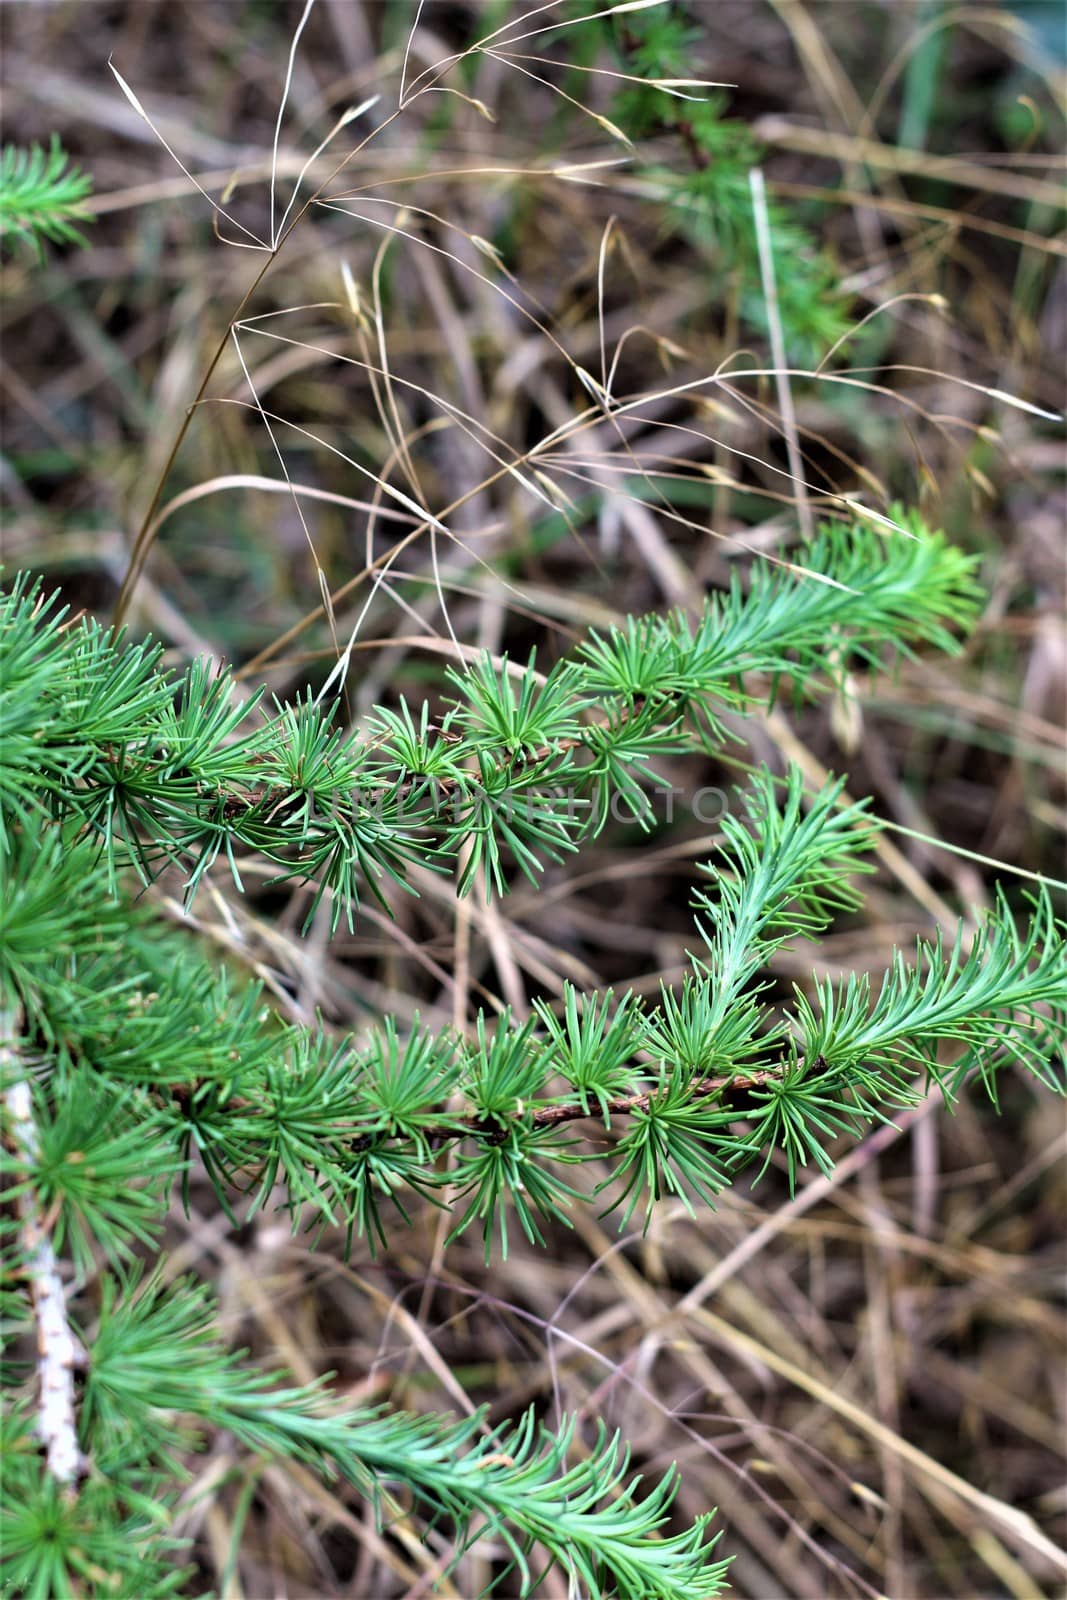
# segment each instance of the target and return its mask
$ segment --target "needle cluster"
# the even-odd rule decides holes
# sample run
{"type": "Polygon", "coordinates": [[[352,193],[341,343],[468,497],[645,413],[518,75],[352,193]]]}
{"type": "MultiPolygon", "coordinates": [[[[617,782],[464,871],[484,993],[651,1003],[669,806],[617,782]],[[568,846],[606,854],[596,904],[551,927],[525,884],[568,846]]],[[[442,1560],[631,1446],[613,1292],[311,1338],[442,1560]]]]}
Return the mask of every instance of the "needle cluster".
{"type": "Polygon", "coordinates": [[[19,1399],[6,1416],[5,1560],[13,1587],[32,1595],[73,1594],[102,1571],[114,1595],[165,1595],[179,1580],[166,1529],[189,1451],[207,1430],[227,1429],[244,1448],[345,1477],[390,1516],[401,1503],[421,1507],[461,1548],[477,1527],[493,1529],[530,1593],[541,1561],[560,1563],[583,1592],[631,1597],[716,1595],[725,1581],[706,1524],[669,1532],[674,1475],[640,1488],[618,1440],[601,1435],[571,1464],[572,1423],[553,1439],[527,1418],[511,1429],[338,1405],[325,1385],[299,1387],[223,1348],[205,1287],[151,1270],[171,1193],[200,1171],[234,1221],[281,1202],[296,1228],[333,1228],[374,1248],[388,1244],[414,1195],[449,1210],[454,1238],[472,1227],[505,1252],[513,1225],[539,1243],[585,1204],[630,1220],[670,1194],[697,1208],[753,1163],[832,1168],[834,1147],[939,1085],[950,1102],[973,1077],[994,1095],[999,1070],[1018,1063],[1054,1088],[1067,1022],[1067,969],[1061,932],[1041,896],[1022,932],[1003,901],[974,937],[899,953],[877,992],[860,976],[798,989],[790,1007],[769,1003],[763,977],[777,950],[855,908],[879,830],[866,804],[846,802],[839,780],[809,794],[799,774],[756,774],[699,872],[690,973],[656,1000],[567,988],[560,1005],[539,1001],[530,1020],[480,1015],[468,1036],[384,1022],[362,1040],[286,1025],[254,986],[235,979],[160,916],[150,888],[164,868],[183,870],[189,898],[217,866],[242,889],[242,863],[256,857],[347,920],[368,888],[385,904],[426,867],[502,893],[516,870],[532,879],[604,826],[609,796],[622,791],[644,822],[658,754],[724,742],[723,714],[832,684],[844,663],[931,644],[951,649],[978,606],[969,561],[911,518],[904,536],[829,527],[791,570],[765,570],[709,600],[702,616],[645,616],[595,636],[545,674],[486,659],[446,677],[443,709],[400,704],[375,710],[357,733],[343,731],[329,706],[238,701],[227,674],[165,671],[159,649],[65,617],[35,584],[19,578],[0,601],[0,1010],[3,1022],[6,1320],[19,1399]],[[20,1361],[20,1334],[41,1336],[45,1247],[52,1277],[67,1263],[66,1389],[67,1468],[37,1450],[47,1348],[35,1367],[20,1361]],[[104,1265],[102,1301],[82,1305],[78,1283],[104,1265]]]}

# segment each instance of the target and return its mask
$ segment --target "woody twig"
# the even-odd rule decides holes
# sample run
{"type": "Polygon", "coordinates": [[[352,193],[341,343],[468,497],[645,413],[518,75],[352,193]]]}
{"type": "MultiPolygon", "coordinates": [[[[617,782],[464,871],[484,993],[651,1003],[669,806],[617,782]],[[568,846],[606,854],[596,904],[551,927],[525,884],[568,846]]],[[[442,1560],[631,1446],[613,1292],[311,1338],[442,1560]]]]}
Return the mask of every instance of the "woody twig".
{"type": "MultiPolygon", "coordinates": [[[[39,1158],[39,1139],[34,1117],[32,1089],[28,1078],[17,1076],[4,1093],[8,1125],[8,1144],[31,1180],[19,1191],[15,1202],[19,1220],[19,1241],[29,1283],[37,1336],[39,1405],[37,1431],[44,1447],[48,1471],[62,1484],[74,1484],[83,1467],[83,1456],[78,1444],[75,1408],[74,1373],[83,1360],[81,1349],[69,1326],[64,1289],[48,1226],[32,1183],[32,1170],[39,1158]]],[[[0,1009],[0,1074],[7,1079],[22,1066],[13,1040],[19,1021],[14,1011],[0,1009]]]]}

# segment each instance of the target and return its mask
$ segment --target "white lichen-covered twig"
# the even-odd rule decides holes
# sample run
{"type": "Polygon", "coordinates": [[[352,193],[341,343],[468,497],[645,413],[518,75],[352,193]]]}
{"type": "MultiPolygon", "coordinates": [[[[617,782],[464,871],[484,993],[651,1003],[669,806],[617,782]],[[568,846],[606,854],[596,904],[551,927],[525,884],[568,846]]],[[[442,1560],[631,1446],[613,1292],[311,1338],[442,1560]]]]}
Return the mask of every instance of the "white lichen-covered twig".
{"type": "MultiPolygon", "coordinates": [[[[31,1183],[18,1196],[19,1237],[30,1289],[37,1335],[39,1400],[37,1430],[45,1449],[48,1469],[60,1483],[75,1483],[84,1463],[77,1439],[73,1372],[83,1359],[81,1349],[70,1329],[63,1286],[48,1228],[31,1183]]],[[[9,1139],[24,1168],[32,1169],[40,1151],[34,1115],[31,1085],[27,1079],[17,1078],[5,1092],[9,1139]]],[[[20,1064],[11,1040],[16,1030],[13,1013],[0,1009],[0,1072],[6,1080],[20,1064]]]]}

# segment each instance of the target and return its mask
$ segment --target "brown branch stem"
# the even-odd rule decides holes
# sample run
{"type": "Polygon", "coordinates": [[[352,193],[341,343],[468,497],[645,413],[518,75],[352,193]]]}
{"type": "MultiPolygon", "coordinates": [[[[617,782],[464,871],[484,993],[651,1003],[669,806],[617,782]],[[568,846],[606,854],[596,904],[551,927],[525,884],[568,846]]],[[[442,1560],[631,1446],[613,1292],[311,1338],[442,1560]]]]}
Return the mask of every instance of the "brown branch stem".
{"type": "MultiPolygon", "coordinates": [[[[629,1116],[649,1111],[659,1092],[656,1086],[630,1095],[614,1097],[602,1105],[591,1095],[585,1104],[578,1102],[544,1105],[529,1113],[534,1130],[545,1130],[582,1120],[629,1116]]],[[[473,1115],[460,1118],[444,1118],[440,1123],[428,1125],[423,1131],[430,1147],[438,1148],[450,1141],[466,1137],[477,1138],[497,1143],[503,1142],[509,1126],[518,1122],[527,1113],[516,1112],[497,1116],[473,1115]]],[[[691,1085],[690,1091],[694,1098],[706,1098],[731,1092],[748,1092],[775,1080],[781,1071],[776,1067],[766,1067],[742,1075],[705,1078],[691,1085]]],[[[170,1094],[188,1113],[199,1085],[171,1085],[170,1094]]],[[[256,1110],[255,1103],[241,1096],[232,1096],[226,1102],[227,1108],[235,1110],[256,1110]]],[[[356,1153],[370,1147],[376,1135],[361,1133],[352,1137],[351,1144],[356,1153]]]]}
{"type": "MultiPolygon", "coordinates": [[[[696,1098],[706,1098],[732,1090],[744,1091],[762,1086],[778,1075],[777,1068],[758,1069],[747,1076],[706,1078],[690,1086],[690,1093],[696,1098]]],[[[602,1109],[595,1100],[589,1110],[582,1105],[568,1104],[545,1107],[533,1113],[533,1123],[536,1128],[548,1128],[599,1115],[602,1109]]],[[[633,1095],[614,1098],[606,1102],[603,1109],[610,1116],[626,1116],[648,1111],[658,1092],[654,1087],[633,1095]]]]}

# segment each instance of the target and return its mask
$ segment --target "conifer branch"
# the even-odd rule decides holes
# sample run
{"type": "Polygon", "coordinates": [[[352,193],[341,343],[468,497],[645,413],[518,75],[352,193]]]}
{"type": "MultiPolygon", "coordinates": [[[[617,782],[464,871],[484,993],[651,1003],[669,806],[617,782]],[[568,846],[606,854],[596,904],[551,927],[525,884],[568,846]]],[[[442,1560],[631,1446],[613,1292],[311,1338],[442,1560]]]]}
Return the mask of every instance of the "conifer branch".
{"type": "Polygon", "coordinates": [[[834,1143],[914,1103],[932,1079],[951,1097],[974,1076],[995,1096],[999,1068],[1014,1060],[1055,1090],[1067,1023],[1064,935],[1042,896],[1022,933],[1002,902],[969,945],[921,944],[914,962],[899,954],[877,995],[858,977],[797,992],[791,1012],[766,1000],[761,974],[796,934],[815,937],[861,902],[855,878],[870,870],[877,825],[865,804],[843,804],[840,781],[808,794],[800,774],[759,774],[721,824],[721,842],[695,893],[696,949],[683,982],[651,1000],[565,989],[559,1008],[538,999],[528,1021],[478,1015],[471,1035],[384,1024],[362,1040],[281,1025],[255,985],[237,986],[125,896],[125,878],[185,862],[190,896],[220,858],[240,889],[240,855],[253,852],[349,917],[365,889],[406,888],[411,863],[461,869],[462,890],[479,862],[499,893],[513,864],[531,875],[605,825],[609,794],[626,793],[640,819],[657,753],[722,742],[721,708],[744,711],[787,679],[798,693],[818,692],[852,653],[869,660],[925,642],[952,649],[977,605],[968,562],[913,520],[914,539],[884,543],[868,530],[827,529],[795,573],[712,597],[703,618],[645,617],[593,637],[546,676],[510,675],[488,659],[447,679],[448,707],[377,707],[364,735],[346,735],[309,699],[255,720],[202,663],[168,676],[151,644],[130,645],[88,622],[73,626],[22,577],[0,599],[0,1000],[30,1020],[37,1089],[16,1069],[8,1087],[11,1190],[45,1240],[30,1304],[39,1322],[63,1304],[55,1262],[60,1249],[80,1268],[107,1261],[111,1274],[78,1417],[73,1416],[72,1336],[48,1340],[48,1381],[63,1381],[58,1473],[31,1456],[23,1411],[7,1424],[16,1472],[15,1561],[36,1572],[33,1528],[50,1517],[61,1564],[91,1559],[118,1595],[167,1592],[166,1542],[144,1522],[143,1477],[165,1509],[180,1465],[173,1415],[229,1430],[246,1446],[341,1474],[384,1507],[395,1484],[452,1521],[460,1550],[480,1519],[508,1546],[527,1593],[537,1547],[587,1589],[645,1600],[719,1593],[723,1582],[702,1522],[679,1536],[662,1532],[674,1485],[669,1475],[640,1500],[616,1443],[601,1437],[576,1467],[564,1460],[571,1435],[539,1440],[530,1420],[489,1441],[471,1424],[391,1413],[339,1415],[321,1389],[282,1388],[213,1344],[211,1308],[195,1286],[135,1285],[130,1256],[154,1242],[170,1190],[197,1158],[226,1214],[252,1216],[281,1192],[294,1227],[329,1224],[374,1249],[387,1243],[409,1194],[453,1208],[451,1238],[479,1227],[487,1256],[515,1222],[536,1243],[591,1200],[628,1222],[667,1195],[706,1205],[744,1168],[780,1157],[792,1178],[807,1162],[831,1169],[834,1143]],[[94,1467],[69,1505],[54,1498],[77,1480],[75,1421],[94,1467]]]}
{"type": "MultiPolygon", "coordinates": [[[[251,850],[277,866],[279,880],[315,881],[308,920],[328,893],[333,925],[348,920],[366,889],[388,908],[387,885],[410,891],[408,871],[413,862],[459,872],[459,892],[468,892],[480,867],[496,893],[507,891],[507,858],[534,883],[548,861],[559,861],[606,824],[610,798],[621,795],[645,827],[652,816],[645,788],[657,779],[650,762],[670,751],[727,740],[718,713],[724,706],[742,712],[761,695],[745,681],[791,682],[795,693],[816,691],[832,664],[824,643],[833,630],[864,661],[923,642],[956,649],[952,627],[967,627],[977,608],[970,562],[912,519],[914,537],[886,543],[870,529],[825,528],[798,569],[782,579],[758,570],[746,595],[736,580],[729,593],[712,597],[696,627],[680,614],[636,619],[591,640],[536,687],[531,671],[516,682],[486,660],[469,672],[449,671],[452,707],[438,720],[424,707],[377,708],[369,717],[370,736],[344,735],[310,699],[283,706],[252,730],[227,675],[214,677],[197,661],[178,679],[158,671],[158,651],[145,645],[119,653],[113,636],[97,628],[82,628],[66,655],[55,619],[42,612],[42,641],[64,695],[47,691],[48,740],[26,748],[7,784],[14,801],[24,764],[32,773],[40,759],[58,819],[81,822],[100,836],[113,875],[121,853],[148,880],[168,861],[187,866],[189,898],[220,856],[241,887],[235,850],[251,850]],[[106,722],[85,716],[97,697],[118,697],[106,722]]],[[[35,603],[21,586],[8,626],[19,632],[35,603]]],[[[16,677],[8,696],[11,716],[24,717],[16,677]]]]}
{"type": "Polygon", "coordinates": [[[61,147],[58,137],[53,135],[48,153],[35,144],[28,151],[8,144],[0,154],[0,241],[11,235],[32,247],[43,261],[43,243],[86,243],[74,222],[93,220],[86,201],[92,186],[90,178],[76,168],[67,168],[68,157],[61,147]]]}

